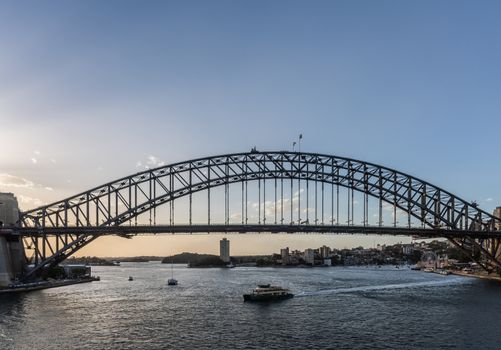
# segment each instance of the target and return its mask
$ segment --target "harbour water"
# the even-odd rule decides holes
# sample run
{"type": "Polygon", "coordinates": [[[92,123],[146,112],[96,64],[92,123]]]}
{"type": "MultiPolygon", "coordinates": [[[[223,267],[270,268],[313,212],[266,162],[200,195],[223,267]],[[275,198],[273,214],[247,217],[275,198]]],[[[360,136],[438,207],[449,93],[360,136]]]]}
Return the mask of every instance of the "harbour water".
{"type": "Polygon", "coordinates": [[[180,281],[178,286],[166,286],[170,274],[170,264],[151,263],[124,263],[119,267],[93,267],[93,274],[100,276],[102,281],[0,297],[0,349],[302,349],[499,349],[501,316],[501,283],[458,276],[446,276],[390,267],[376,268],[355,267],[309,268],[275,268],[191,269],[181,265],[174,266],[174,277],[180,281]],[[292,299],[276,303],[244,303],[241,295],[253,289],[257,283],[270,283],[288,287],[296,296],[292,299]],[[129,282],[127,276],[133,276],[134,280],[129,282]]]}

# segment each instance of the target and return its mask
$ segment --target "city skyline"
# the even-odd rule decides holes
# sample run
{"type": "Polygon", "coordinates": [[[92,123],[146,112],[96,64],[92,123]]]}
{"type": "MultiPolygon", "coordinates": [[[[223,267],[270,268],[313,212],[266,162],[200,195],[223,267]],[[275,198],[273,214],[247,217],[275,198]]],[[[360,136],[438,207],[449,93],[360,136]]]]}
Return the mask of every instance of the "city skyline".
{"type": "MultiPolygon", "coordinates": [[[[496,16],[501,6],[495,2],[486,2],[481,6],[460,2],[401,4],[397,2],[366,3],[364,8],[345,2],[318,2],[313,7],[297,1],[285,6],[277,2],[248,4],[233,2],[198,3],[196,8],[177,2],[154,2],[138,11],[133,2],[123,2],[112,23],[107,19],[117,9],[118,1],[100,5],[96,2],[66,4],[62,2],[24,7],[17,4],[0,4],[0,39],[8,50],[0,52],[0,120],[2,131],[0,159],[0,191],[16,193],[23,210],[53,202],[138,171],[198,157],[250,150],[254,145],[260,150],[291,150],[299,134],[303,134],[302,150],[351,157],[397,169],[428,181],[492,212],[501,202],[497,173],[501,170],[494,145],[501,122],[498,116],[501,106],[498,99],[501,49],[495,39],[501,32],[496,16]]],[[[165,254],[187,250],[206,252],[207,245],[217,247],[218,235],[190,237],[137,237],[130,241],[117,238],[100,238],[78,254],[108,256],[110,248],[145,256],[163,248],[165,254]]],[[[266,253],[297,239],[299,246],[336,244],[340,247],[400,241],[404,238],[336,236],[268,236],[264,238],[235,236],[233,248],[266,253]]]]}

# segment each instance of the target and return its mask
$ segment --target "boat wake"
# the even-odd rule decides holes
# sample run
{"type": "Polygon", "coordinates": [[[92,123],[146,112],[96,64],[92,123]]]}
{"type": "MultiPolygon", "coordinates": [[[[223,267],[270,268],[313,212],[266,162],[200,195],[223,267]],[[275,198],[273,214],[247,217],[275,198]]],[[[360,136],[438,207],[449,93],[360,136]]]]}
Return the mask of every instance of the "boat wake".
{"type": "Polygon", "coordinates": [[[13,339],[8,337],[3,331],[3,330],[0,329],[0,338],[10,342],[14,340],[13,339]]]}
{"type": "Polygon", "coordinates": [[[439,286],[444,286],[457,284],[461,284],[465,283],[466,279],[459,277],[453,277],[442,280],[436,281],[411,282],[407,283],[366,286],[364,286],[345,288],[329,289],[317,291],[309,292],[302,292],[295,295],[296,297],[313,296],[322,295],[339,294],[348,293],[365,292],[381,290],[401,289],[408,288],[430,287],[439,286]]]}

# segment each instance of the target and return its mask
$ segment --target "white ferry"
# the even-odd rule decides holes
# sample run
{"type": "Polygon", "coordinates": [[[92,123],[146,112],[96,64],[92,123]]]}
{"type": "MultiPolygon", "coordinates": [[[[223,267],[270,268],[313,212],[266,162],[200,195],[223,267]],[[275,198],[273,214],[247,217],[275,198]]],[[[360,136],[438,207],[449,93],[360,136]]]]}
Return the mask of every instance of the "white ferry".
{"type": "Polygon", "coordinates": [[[253,293],[243,295],[245,301],[272,301],[288,299],[293,297],[294,295],[290,293],[288,289],[283,288],[279,286],[272,286],[269,284],[260,285],[251,292],[253,293]]]}

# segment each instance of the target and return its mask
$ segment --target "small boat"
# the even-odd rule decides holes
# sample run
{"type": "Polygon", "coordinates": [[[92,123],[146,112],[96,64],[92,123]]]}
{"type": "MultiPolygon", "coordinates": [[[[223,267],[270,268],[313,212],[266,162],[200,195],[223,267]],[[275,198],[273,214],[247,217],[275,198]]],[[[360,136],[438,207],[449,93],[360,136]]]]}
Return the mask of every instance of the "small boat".
{"type": "Polygon", "coordinates": [[[263,284],[254,289],[250,294],[243,294],[244,301],[275,301],[287,299],[293,298],[294,294],[290,293],[288,289],[283,288],[279,286],[272,286],[269,284],[263,284]]]}
{"type": "Polygon", "coordinates": [[[128,281],[133,281],[133,277],[131,276],[129,276],[128,281]]]}
{"type": "Polygon", "coordinates": [[[178,282],[175,278],[174,280],[173,273],[173,261],[171,264],[171,278],[167,280],[167,285],[171,286],[179,284],[178,283],[178,282]]]}

